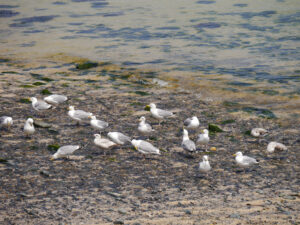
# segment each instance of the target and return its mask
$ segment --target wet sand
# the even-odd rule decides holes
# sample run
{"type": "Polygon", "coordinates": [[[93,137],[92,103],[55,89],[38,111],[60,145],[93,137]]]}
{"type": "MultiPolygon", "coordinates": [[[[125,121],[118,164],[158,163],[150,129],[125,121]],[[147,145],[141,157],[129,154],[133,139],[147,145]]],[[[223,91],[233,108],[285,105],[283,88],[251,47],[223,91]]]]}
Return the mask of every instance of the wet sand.
{"type": "Polygon", "coordinates": [[[87,70],[78,70],[70,58],[68,63],[57,65],[53,59],[53,65],[46,68],[34,64],[1,63],[0,96],[1,115],[11,115],[16,122],[10,131],[1,130],[0,144],[0,168],[1,174],[0,197],[0,223],[5,224],[204,224],[299,224],[299,166],[300,128],[299,123],[287,124],[277,118],[270,118],[271,114],[258,113],[254,110],[246,111],[235,105],[217,101],[190,90],[175,85],[169,80],[170,86],[162,87],[153,83],[154,74],[149,71],[134,70],[109,64],[103,64],[87,70]],[[137,130],[138,118],[144,115],[156,131],[149,136],[150,142],[161,149],[162,155],[144,157],[129,145],[119,146],[111,150],[102,150],[93,144],[93,135],[95,131],[88,125],[77,126],[67,115],[67,105],[73,105],[77,108],[92,112],[100,119],[107,121],[110,125],[103,134],[109,131],[120,131],[132,137],[140,137],[137,130]],[[197,146],[199,151],[194,154],[188,154],[180,148],[182,136],[181,130],[184,119],[196,114],[200,121],[200,128],[190,133],[190,138],[195,141],[198,133],[210,124],[216,124],[225,131],[212,134],[209,147],[216,147],[216,151],[203,152],[203,146],[197,146]],[[68,95],[70,101],[46,113],[34,113],[26,98],[32,96],[45,97],[50,92],[68,95]],[[174,111],[176,115],[174,120],[165,120],[160,127],[157,122],[144,107],[153,101],[160,107],[174,111]],[[67,144],[78,144],[82,146],[70,159],[49,161],[56,145],[62,146],[67,144]],[[28,140],[22,132],[23,123],[29,116],[52,125],[50,128],[37,127],[35,135],[28,140]],[[259,160],[259,165],[251,167],[245,171],[237,166],[232,155],[238,150],[259,160]],[[288,145],[288,151],[267,154],[266,147],[269,142],[275,140],[288,145]],[[196,170],[204,154],[209,154],[212,171],[205,175],[196,170]],[[255,127],[263,127],[269,130],[269,134],[259,139],[249,136],[249,130],[255,127]]]}

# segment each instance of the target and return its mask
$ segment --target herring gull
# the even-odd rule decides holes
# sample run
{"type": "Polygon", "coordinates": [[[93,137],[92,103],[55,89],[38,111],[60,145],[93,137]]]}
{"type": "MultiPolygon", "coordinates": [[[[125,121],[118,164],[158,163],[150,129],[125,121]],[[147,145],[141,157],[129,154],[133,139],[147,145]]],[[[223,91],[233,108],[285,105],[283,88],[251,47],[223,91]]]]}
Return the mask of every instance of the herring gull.
{"type": "Polygon", "coordinates": [[[75,151],[81,147],[78,145],[66,145],[61,147],[60,147],[54,155],[52,155],[51,160],[52,160],[60,158],[64,158],[68,156],[69,155],[70,155],[75,151]]]}
{"type": "Polygon", "coordinates": [[[133,146],[134,146],[136,150],[144,154],[155,154],[160,155],[160,150],[152,145],[152,144],[146,141],[133,139],[131,142],[133,146]]]}
{"type": "Polygon", "coordinates": [[[183,149],[189,152],[193,152],[196,151],[196,147],[195,143],[191,140],[189,139],[188,132],[186,129],[183,129],[183,139],[181,145],[183,149]]]}
{"type": "Polygon", "coordinates": [[[184,126],[187,128],[191,128],[191,129],[199,127],[200,123],[197,117],[196,116],[192,116],[194,117],[188,118],[184,121],[184,126]]]}
{"type": "Polygon", "coordinates": [[[287,147],[283,144],[276,142],[270,142],[267,147],[267,151],[270,153],[273,153],[276,149],[279,150],[285,150],[283,151],[287,150],[287,147]]]}
{"type": "Polygon", "coordinates": [[[145,122],[146,120],[144,116],[142,116],[139,120],[140,122],[138,126],[138,131],[144,134],[149,133],[153,131],[154,131],[154,128],[153,130],[150,124],[145,122]]]}
{"type": "Polygon", "coordinates": [[[236,152],[238,153],[234,154],[235,158],[236,161],[239,166],[246,167],[250,166],[254,164],[258,164],[257,160],[254,158],[247,156],[245,156],[241,153],[243,152],[236,152]]]}
{"type": "Polygon", "coordinates": [[[44,102],[45,101],[50,104],[55,105],[57,105],[64,102],[68,100],[67,96],[63,95],[54,94],[49,96],[48,96],[44,98],[44,102]]]}
{"type": "Polygon", "coordinates": [[[119,132],[109,132],[107,135],[111,140],[117,144],[122,145],[123,145],[127,142],[131,142],[131,141],[130,137],[127,136],[119,132]]]}

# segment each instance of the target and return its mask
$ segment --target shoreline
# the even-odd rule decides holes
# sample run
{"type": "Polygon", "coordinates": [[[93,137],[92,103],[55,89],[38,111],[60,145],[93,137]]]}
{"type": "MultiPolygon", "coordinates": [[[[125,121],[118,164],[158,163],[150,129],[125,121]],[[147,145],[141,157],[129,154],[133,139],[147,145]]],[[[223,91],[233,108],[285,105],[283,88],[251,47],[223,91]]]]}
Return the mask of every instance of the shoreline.
{"type": "Polygon", "coordinates": [[[227,101],[212,101],[209,95],[181,89],[174,77],[171,81],[149,71],[133,70],[110,64],[100,64],[87,70],[76,69],[75,63],[85,63],[72,58],[65,61],[64,66],[49,68],[32,69],[32,66],[18,68],[14,65],[1,66],[0,95],[1,115],[12,115],[16,122],[10,132],[1,131],[0,143],[2,180],[0,188],[1,216],[3,224],[65,224],[238,224],[297,224],[299,220],[298,210],[299,202],[299,138],[300,128],[298,123],[291,124],[274,118],[271,110],[259,111],[241,104],[227,101]],[[137,130],[138,118],[143,115],[154,127],[155,133],[149,137],[151,143],[161,149],[162,156],[151,156],[145,160],[141,154],[133,150],[131,146],[122,146],[105,152],[93,144],[93,129],[87,125],[76,127],[68,117],[66,107],[73,104],[77,108],[92,112],[111,125],[103,133],[110,131],[120,131],[132,137],[138,136],[137,130]],[[224,132],[211,134],[210,148],[215,146],[217,150],[204,153],[201,145],[199,153],[192,155],[185,154],[180,146],[182,136],[181,131],[183,120],[194,114],[200,119],[200,128],[189,135],[194,141],[198,133],[212,123],[222,128],[224,132]],[[65,104],[49,112],[44,116],[32,114],[31,106],[25,99],[32,96],[41,98],[51,93],[66,94],[70,100],[65,104]],[[156,102],[158,106],[176,112],[176,119],[165,121],[160,127],[143,107],[151,102],[156,102]],[[70,160],[49,161],[49,158],[53,152],[52,145],[77,144],[82,146],[70,160]],[[21,131],[25,118],[32,116],[53,125],[49,128],[38,128],[33,139],[25,139],[21,131]],[[259,166],[250,168],[246,173],[234,163],[233,152],[241,151],[260,160],[259,166]],[[204,154],[208,154],[212,165],[212,172],[206,177],[199,173],[196,167],[204,154]],[[267,154],[265,149],[268,142],[275,140],[288,145],[288,151],[267,154]],[[255,127],[263,127],[269,130],[269,134],[259,139],[249,136],[248,131],[255,127]],[[165,88],[153,83],[154,78],[169,83],[165,88]]]}

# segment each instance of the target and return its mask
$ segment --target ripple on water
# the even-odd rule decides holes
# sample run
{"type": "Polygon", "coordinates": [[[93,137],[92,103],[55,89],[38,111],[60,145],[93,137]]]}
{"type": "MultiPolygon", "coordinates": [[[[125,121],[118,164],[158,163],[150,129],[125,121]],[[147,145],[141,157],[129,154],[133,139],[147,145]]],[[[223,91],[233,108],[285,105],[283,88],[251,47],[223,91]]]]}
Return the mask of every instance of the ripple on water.
{"type": "Polygon", "coordinates": [[[0,10],[0,18],[3,17],[1,18],[7,17],[11,17],[15,16],[19,14],[19,12],[11,11],[13,10],[0,10]]]}
{"type": "Polygon", "coordinates": [[[55,18],[55,17],[59,17],[56,15],[51,15],[47,16],[38,16],[23,18],[13,20],[17,22],[9,25],[11,27],[25,27],[30,26],[34,23],[44,23],[49,21],[55,18]]]}

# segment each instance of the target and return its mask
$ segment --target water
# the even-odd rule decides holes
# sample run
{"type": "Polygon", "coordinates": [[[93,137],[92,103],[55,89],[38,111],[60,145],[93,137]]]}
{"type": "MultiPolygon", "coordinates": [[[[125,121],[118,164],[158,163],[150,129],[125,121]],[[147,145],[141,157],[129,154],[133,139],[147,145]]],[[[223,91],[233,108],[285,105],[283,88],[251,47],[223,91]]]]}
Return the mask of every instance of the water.
{"type": "MultiPolygon", "coordinates": [[[[273,95],[299,96],[300,92],[300,47],[299,43],[300,5],[298,0],[267,0],[263,1],[253,0],[236,1],[206,0],[193,1],[189,0],[163,0],[159,1],[139,0],[124,1],[118,0],[73,0],[49,1],[45,0],[38,3],[34,0],[2,1],[0,7],[0,47],[2,56],[29,59],[38,58],[58,53],[63,53],[87,58],[98,61],[108,61],[130,67],[152,68],[161,72],[180,74],[186,76],[215,75],[226,78],[226,85],[234,91],[237,87],[263,86],[266,95],[273,95]],[[275,87],[282,89],[278,92],[267,89],[275,87]]],[[[205,76],[209,79],[214,77],[205,76]]]]}

